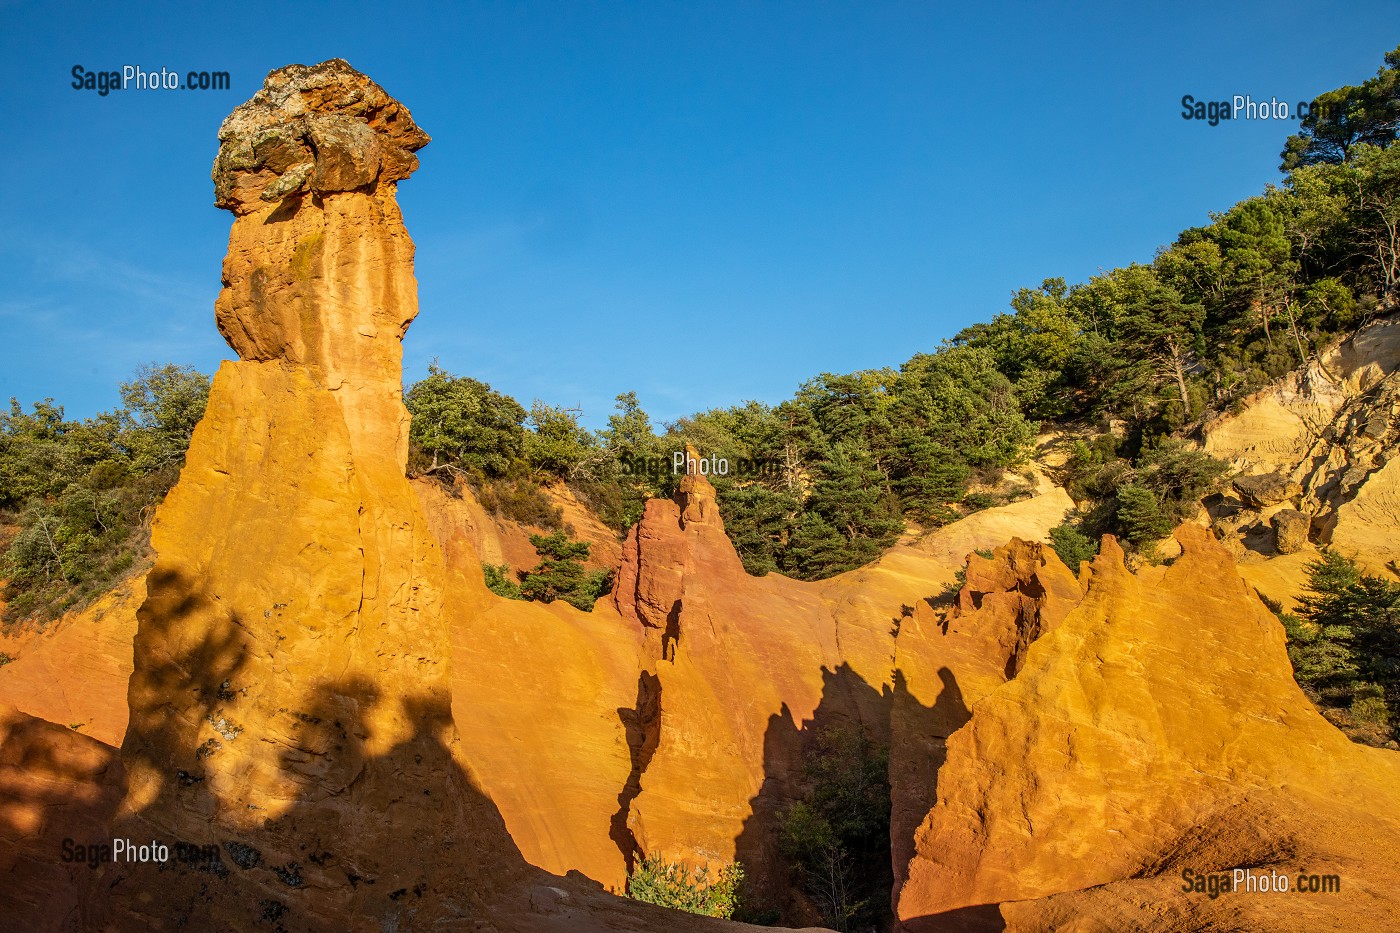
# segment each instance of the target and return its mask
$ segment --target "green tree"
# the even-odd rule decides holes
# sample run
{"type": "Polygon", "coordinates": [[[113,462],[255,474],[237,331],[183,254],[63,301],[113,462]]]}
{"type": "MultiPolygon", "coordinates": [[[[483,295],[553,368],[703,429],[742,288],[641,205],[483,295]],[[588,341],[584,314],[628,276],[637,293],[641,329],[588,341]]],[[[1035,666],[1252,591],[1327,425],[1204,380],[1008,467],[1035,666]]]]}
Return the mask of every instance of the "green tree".
{"type": "Polygon", "coordinates": [[[1298,614],[1307,626],[1295,625],[1289,630],[1289,653],[1300,683],[1322,693],[1323,698],[1344,705],[1354,702],[1361,684],[1378,684],[1390,718],[1400,709],[1400,586],[1360,571],[1355,563],[1336,552],[1328,552],[1308,565],[1308,592],[1298,599],[1298,614]]]}
{"type": "Polygon", "coordinates": [[[511,578],[510,568],[508,564],[495,565],[487,563],[483,565],[483,574],[485,583],[488,589],[495,594],[506,598],[519,600],[525,598],[518,583],[511,578]]]}
{"type": "Polygon", "coordinates": [[[77,425],[64,419],[64,410],[50,399],[35,403],[27,414],[16,399],[11,398],[9,414],[0,414],[0,507],[15,508],[36,497],[57,495],[82,472],[82,465],[65,441],[77,425]]]}
{"type": "Polygon", "coordinates": [[[1051,545],[1059,557],[1071,571],[1078,572],[1082,562],[1091,560],[1098,554],[1098,543],[1074,525],[1066,523],[1052,528],[1050,532],[1051,545]]]}
{"type": "Polygon", "coordinates": [[[1034,417],[1053,417],[1069,411],[1070,401],[1064,394],[1065,371],[1073,360],[1082,337],[1080,324],[1067,302],[1068,290],[1062,278],[1046,279],[1038,289],[1019,289],[1011,298],[1012,314],[998,314],[990,323],[974,325],[957,336],[956,341],[971,346],[984,346],[994,353],[998,370],[1012,381],[1023,410],[1034,417]]]}
{"type": "Polygon", "coordinates": [[[1154,493],[1161,504],[1164,517],[1173,524],[1189,517],[1198,509],[1200,499],[1212,489],[1228,469],[1228,464],[1202,451],[1194,449],[1179,439],[1168,438],[1142,451],[1135,464],[1136,482],[1154,493]]]}
{"type": "Polygon", "coordinates": [[[211,378],[191,367],[171,364],[159,365],[151,364],[138,369],[136,380],[120,385],[121,396],[130,425],[127,442],[131,448],[133,469],[145,473],[181,463],[188,448],[195,428],[204,415],[211,387],[211,378]]]}
{"type": "Polygon", "coordinates": [[[1400,284],[1400,147],[1381,148],[1365,145],[1356,151],[1353,169],[1349,174],[1357,188],[1351,235],[1354,246],[1377,281],[1382,297],[1392,303],[1400,284]]]}
{"type": "Polygon", "coordinates": [[[1117,497],[1116,521],[1132,544],[1144,549],[1166,536],[1172,530],[1169,516],[1165,514],[1158,498],[1151,490],[1141,485],[1129,484],[1118,490],[1117,497]]]}
{"type": "Polygon", "coordinates": [[[656,455],[656,439],[649,416],[641,407],[635,392],[630,391],[616,396],[616,413],[608,417],[608,427],[600,432],[601,437],[616,459],[623,460],[656,455]]]}
{"type": "Polygon", "coordinates": [[[1313,101],[1309,113],[1300,121],[1300,132],[1288,138],[1282,156],[1281,170],[1286,172],[1304,166],[1321,163],[1345,163],[1359,145],[1385,146],[1394,141],[1400,128],[1400,46],[1385,55],[1385,64],[1373,78],[1358,86],[1346,86],[1321,94],[1313,101]]]}
{"type": "Polygon", "coordinates": [[[519,591],[524,598],[549,603],[559,598],[584,611],[591,611],[594,601],[611,589],[612,576],[610,571],[588,572],[581,562],[589,557],[590,545],[585,542],[574,541],[561,531],[548,535],[531,535],[529,539],[542,560],[535,568],[522,576],[519,591]]]}
{"type": "Polygon", "coordinates": [[[99,594],[134,565],[147,544],[145,518],[174,482],[196,423],[202,415],[208,397],[209,379],[185,366],[144,366],[133,381],[121,386],[125,407],[76,422],[64,419],[63,409],[49,400],[34,405],[28,414],[12,399],[9,415],[0,415],[0,507],[13,511],[19,530],[0,562],[0,577],[7,578],[8,616],[49,620],[99,594]]]}
{"type": "Polygon", "coordinates": [[[858,726],[820,728],[814,735],[805,766],[807,791],[781,815],[780,850],[793,866],[801,889],[817,904],[825,922],[838,931],[845,931],[860,923],[873,923],[888,910],[888,893],[892,877],[888,856],[890,797],[888,774],[888,750],[873,743],[858,726]]]}
{"type": "Polygon", "coordinates": [[[530,429],[523,436],[523,456],[533,469],[564,479],[572,478],[576,473],[591,466],[596,469],[603,458],[595,436],[578,424],[577,412],[548,405],[535,399],[526,422],[530,429]]]}
{"type": "Polygon", "coordinates": [[[1186,372],[1193,348],[1200,338],[1204,314],[1204,306],[1185,302],[1176,288],[1154,281],[1136,295],[1126,308],[1122,322],[1123,338],[1130,351],[1151,374],[1154,379],[1169,379],[1175,384],[1182,409],[1182,423],[1192,418],[1192,408],[1186,382],[1186,372]]]}
{"type": "Polygon", "coordinates": [[[523,455],[525,410],[515,400],[492,390],[489,385],[471,378],[454,376],[434,364],[429,365],[429,376],[411,386],[405,396],[405,404],[411,415],[410,441],[432,461],[423,465],[428,472],[449,466],[491,476],[504,475],[512,463],[523,455]]]}

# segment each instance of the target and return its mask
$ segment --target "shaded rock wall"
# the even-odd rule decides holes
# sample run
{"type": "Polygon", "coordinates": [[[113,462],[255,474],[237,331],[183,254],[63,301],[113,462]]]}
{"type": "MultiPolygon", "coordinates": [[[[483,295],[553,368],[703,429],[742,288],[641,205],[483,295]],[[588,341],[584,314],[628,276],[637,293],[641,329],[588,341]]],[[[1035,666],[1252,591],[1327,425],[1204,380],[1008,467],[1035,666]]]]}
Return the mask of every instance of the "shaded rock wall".
{"type": "Polygon", "coordinates": [[[99,741],[0,704],[0,878],[0,921],[6,928],[41,933],[97,929],[103,918],[100,899],[91,898],[92,884],[111,872],[85,862],[76,848],[67,849],[78,861],[64,861],[64,839],[80,845],[110,845],[111,838],[105,831],[124,792],[124,773],[115,750],[99,741]]]}

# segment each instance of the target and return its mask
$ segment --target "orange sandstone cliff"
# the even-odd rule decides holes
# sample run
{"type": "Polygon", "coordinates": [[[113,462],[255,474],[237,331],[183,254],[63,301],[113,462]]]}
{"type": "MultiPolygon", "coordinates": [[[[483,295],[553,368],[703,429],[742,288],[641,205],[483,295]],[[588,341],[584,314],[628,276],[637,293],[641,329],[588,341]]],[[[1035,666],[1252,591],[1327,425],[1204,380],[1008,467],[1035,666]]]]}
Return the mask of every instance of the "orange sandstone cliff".
{"type": "Polygon", "coordinates": [[[1395,914],[1400,846],[1400,755],[1352,744],[1314,709],[1293,680],[1281,626],[1234,570],[1232,557],[1203,529],[1187,523],[1175,532],[1184,552],[1174,564],[1130,574],[1112,537],[1084,576],[1082,593],[1075,593],[1059,560],[1045,550],[1030,579],[1016,567],[1027,549],[1016,544],[1001,556],[1003,583],[981,597],[983,612],[1000,600],[999,619],[1040,630],[1001,685],[980,683],[965,726],[948,737],[934,806],[920,826],[897,908],[909,931],[955,929],[1001,904],[999,923],[1014,929],[1379,929],[1395,914]],[[1231,894],[1217,898],[1183,891],[1183,875],[1234,871],[1340,874],[1340,894],[1231,894]]]}
{"type": "Polygon", "coordinates": [[[369,929],[620,930],[709,928],[715,922],[670,916],[529,867],[496,808],[475,780],[454,719],[453,647],[443,597],[456,588],[420,500],[404,476],[408,418],[401,401],[400,338],[417,311],[411,247],[395,202],[395,185],[412,171],[426,137],[403,106],[339,60],[273,71],[262,90],[224,122],[214,176],[218,203],[236,213],[216,320],[241,360],[221,366],[178,484],[160,508],[152,533],[156,557],[139,617],[129,695],[131,719],[120,753],[128,787],[111,829],[115,837],[215,848],[218,860],[107,866],[87,909],[114,929],[369,929]]]}

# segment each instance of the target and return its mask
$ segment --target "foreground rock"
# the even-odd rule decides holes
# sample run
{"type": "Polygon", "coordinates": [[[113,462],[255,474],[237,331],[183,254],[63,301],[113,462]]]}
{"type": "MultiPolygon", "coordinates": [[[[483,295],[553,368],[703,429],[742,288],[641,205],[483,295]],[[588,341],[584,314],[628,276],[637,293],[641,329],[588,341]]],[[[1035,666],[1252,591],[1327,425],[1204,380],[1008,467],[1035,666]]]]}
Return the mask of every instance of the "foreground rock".
{"type": "Polygon", "coordinates": [[[89,863],[77,850],[66,846],[64,841],[110,843],[111,837],[103,835],[124,792],[123,769],[115,750],[104,743],[0,704],[0,878],[0,926],[37,933],[99,929],[104,918],[100,898],[93,898],[94,882],[99,883],[105,866],[89,863]]]}
{"type": "Polygon", "coordinates": [[[1400,757],[1351,743],[1319,715],[1293,681],[1280,624],[1235,573],[1231,557],[1200,527],[1185,524],[1175,533],[1184,550],[1174,565],[1129,574],[1111,537],[1092,566],[1082,599],[1059,620],[1044,619],[1016,674],[972,706],[969,723],[947,739],[947,762],[938,776],[938,801],[919,829],[898,911],[908,930],[952,929],[992,904],[1015,929],[1055,929],[1070,921],[1085,929],[1143,929],[1171,915],[1174,929],[1202,929],[1229,916],[1232,929],[1311,930],[1326,915],[1329,929],[1364,929],[1393,913],[1400,848],[1400,757]],[[1182,872],[1215,873],[1237,868],[1286,874],[1337,873],[1343,890],[1305,902],[1302,894],[1215,899],[1182,891],[1182,872]]]}

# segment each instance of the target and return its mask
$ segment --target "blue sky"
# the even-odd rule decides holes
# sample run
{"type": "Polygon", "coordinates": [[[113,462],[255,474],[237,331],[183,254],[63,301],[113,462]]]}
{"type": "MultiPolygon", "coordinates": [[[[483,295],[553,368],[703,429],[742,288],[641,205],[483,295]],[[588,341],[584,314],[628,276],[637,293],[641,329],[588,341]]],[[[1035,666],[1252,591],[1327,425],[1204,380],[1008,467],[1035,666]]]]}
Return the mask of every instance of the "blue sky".
{"type": "Polygon", "coordinates": [[[1277,181],[1278,152],[1295,123],[1200,123],[1181,119],[1181,96],[1300,99],[1371,76],[1400,39],[1395,3],[1156,4],[788,2],[484,3],[68,4],[0,1],[0,77],[7,94],[0,206],[0,398],[55,398],[77,417],[116,405],[118,384],[144,362],[180,361],[210,372],[231,353],[215,331],[212,311],[231,215],[213,208],[209,175],[219,122],[277,66],[343,56],[405,103],[434,139],[399,198],[418,251],[421,313],[405,341],[406,377],[420,378],[430,360],[520,398],[582,407],[591,426],[602,425],[617,393],[634,389],[656,421],[752,398],[777,403],[813,374],[894,365],[1006,307],[1011,291],[1059,274],[1074,283],[1112,266],[1147,260],[1179,231],[1277,181]],[[94,94],[70,88],[72,66],[229,70],[231,91],[94,94]]]}

